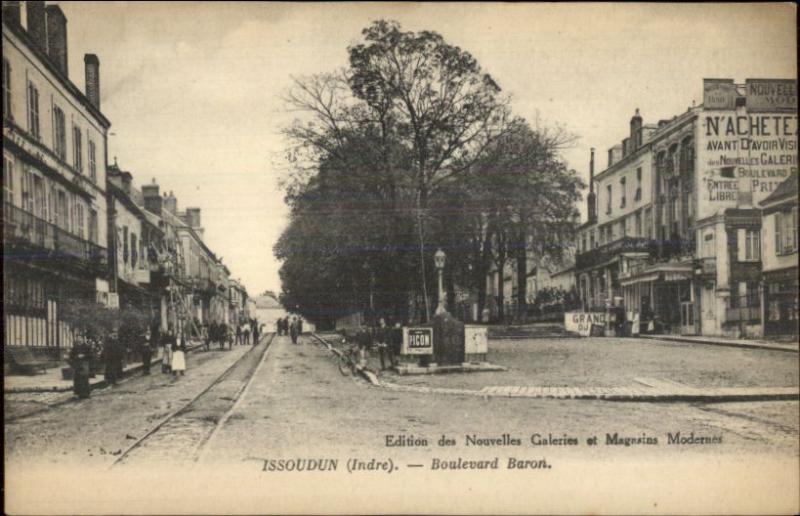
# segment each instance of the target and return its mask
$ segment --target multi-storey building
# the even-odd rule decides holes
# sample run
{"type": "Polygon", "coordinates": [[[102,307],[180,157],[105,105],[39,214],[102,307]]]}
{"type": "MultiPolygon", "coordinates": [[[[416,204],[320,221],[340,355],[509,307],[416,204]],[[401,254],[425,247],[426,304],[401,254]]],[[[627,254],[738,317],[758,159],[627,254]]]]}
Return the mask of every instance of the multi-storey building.
{"type": "Polygon", "coordinates": [[[761,213],[755,206],[797,170],[797,146],[796,81],[753,79],[739,85],[730,80],[707,80],[704,84],[704,104],[654,126],[643,125],[637,115],[632,119],[630,137],[609,151],[609,167],[592,180],[589,198],[589,219],[579,234],[576,270],[580,294],[586,310],[601,310],[613,304],[623,305],[630,316],[649,309],[656,314],[656,332],[729,336],[759,335],[763,332],[761,300],[761,213]]]}
{"type": "Polygon", "coordinates": [[[798,175],[794,173],[777,187],[769,196],[760,203],[762,210],[762,241],[764,329],[765,336],[792,335],[796,338],[798,334],[798,175]]]}
{"type": "Polygon", "coordinates": [[[620,272],[625,271],[629,261],[648,256],[656,250],[653,231],[652,168],[651,138],[656,128],[651,125],[644,125],[638,109],[630,122],[630,134],[621,144],[608,150],[608,167],[598,175],[594,175],[595,154],[593,148],[590,163],[590,192],[588,198],[588,221],[579,229],[575,264],[576,280],[584,310],[601,311],[611,304],[622,302],[622,288],[620,282],[620,272]]]}
{"type": "Polygon", "coordinates": [[[20,2],[4,2],[2,27],[3,163],[4,324],[6,345],[55,350],[72,345],[70,331],[59,315],[61,307],[72,299],[107,299],[108,285],[106,215],[106,150],[109,121],[100,111],[99,60],[93,53],[85,56],[86,93],[81,92],[71,81],[68,74],[67,20],[58,6],[29,0],[26,4],[26,27],[21,25],[20,2]]]}
{"type": "Polygon", "coordinates": [[[159,217],[145,209],[142,193],[133,186],[133,178],[129,172],[121,170],[116,164],[108,166],[108,209],[109,261],[112,271],[111,291],[118,295],[120,306],[134,306],[153,317],[161,313],[161,305],[165,298],[163,290],[151,284],[151,274],[159,267],[157,249],[163,248],[164,231],[159,217]]]}

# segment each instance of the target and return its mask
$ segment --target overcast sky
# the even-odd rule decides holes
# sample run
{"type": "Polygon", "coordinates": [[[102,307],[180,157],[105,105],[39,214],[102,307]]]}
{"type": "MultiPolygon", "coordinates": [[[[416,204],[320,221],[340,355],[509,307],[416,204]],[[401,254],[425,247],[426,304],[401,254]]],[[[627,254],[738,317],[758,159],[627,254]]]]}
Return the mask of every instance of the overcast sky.
{"type": "Polygon", "coordinates": [[[751,77],[796,78],[795,6],[788,4],[685,5],[577,4],[368,4],[106,3],[67,2],[60,4],[68,19],[70,73],[73,81],[83,89],[83,54],[96,53],[101,61],[101,108],[112,124],[108,158],[132,173],[139,186],[155,177],[163,190],[175,192],[180,208],[201,206],[206,242],[255,295],[266,289],[280,291],[278,264],[271,251],[286,223],[287,210],[278,183],[283,173],[281,128],[291,120],[278,96],[289,86],[290,75],[306,75],[345,67],[347,45],[359,39],[361,29],[380,18],[399,20],[405,30],[432,30],[471,53],[513,99],[513,110],[532,121],[537,115],[547,123],[560,123],[581,138],[575,147],[564,153],[571,166],[588,179],[589,147],[598,148],[598,171],[606,166],[606,150],[625,137],[629,120],[638,106],[646,123],[677,115],[702,98],[703,77],[743,79],[751,77]]]}

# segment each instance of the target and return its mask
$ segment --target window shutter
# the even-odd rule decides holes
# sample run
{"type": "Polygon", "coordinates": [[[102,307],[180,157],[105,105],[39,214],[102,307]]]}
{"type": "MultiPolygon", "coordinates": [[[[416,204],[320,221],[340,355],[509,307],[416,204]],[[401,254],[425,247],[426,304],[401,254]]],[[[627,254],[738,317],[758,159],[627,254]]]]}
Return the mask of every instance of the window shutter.
{"type": "Polygon", "coordinates": [[[775,252],[777,255],[782,254],[783,246],[782,229],[783,222],[782,217],[780,212],[774,214],[775,241],[775,252]]]}
{"type": "Polygon", "coordinates": [[[743,227],[737,230],[737,261],[746,261],[746,231],[743,227]]]}

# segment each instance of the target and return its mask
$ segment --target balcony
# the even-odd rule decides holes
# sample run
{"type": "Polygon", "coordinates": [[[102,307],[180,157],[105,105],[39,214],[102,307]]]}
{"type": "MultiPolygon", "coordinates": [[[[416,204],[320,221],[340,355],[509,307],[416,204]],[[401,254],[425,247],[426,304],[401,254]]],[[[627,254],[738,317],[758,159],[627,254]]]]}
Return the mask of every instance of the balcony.
{"type": "Polygon", "coordinates": [[[105,249],[94,243],[83,239],[20,208],[4,200],[3,208],[3,241],[6,248],[5,257],[20,256],[35,257],[35,259],[52,259],[60,263],[77,260],[79,266],[88,268],[95,272],[99,272],[107,266],[107,257],[105,249]],[[18,251],[19,246],[31,247],[48,252],[43,255],[18,251]]]}
{"type": "Polygon", "coordinates": [[[705,258],[698,258],[694,260],[693,266],[696,276],[699,276],[715,278],[716,276],[716,257],[707,257],[705,258]]]}
{"type": "Polygon", "coordinates": [[[648,253],[654,255],[656,251],[656,244],[654,240],[638,237],[624,237],[607,244],[602,245],[594,249],[581,253],[576,256],[576,270],[590,268],[608,261],[612,259],[619,254],[629,252],[639,252],[648,253]]]}

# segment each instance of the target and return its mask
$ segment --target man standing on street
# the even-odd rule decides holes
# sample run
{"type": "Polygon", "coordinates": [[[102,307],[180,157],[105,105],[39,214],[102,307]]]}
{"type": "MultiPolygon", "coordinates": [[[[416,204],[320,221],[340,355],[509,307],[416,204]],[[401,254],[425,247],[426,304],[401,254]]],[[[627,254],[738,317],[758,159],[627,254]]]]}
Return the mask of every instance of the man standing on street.
{"type": "Polygon", "coordinates": [[[146,328],[144,333],[141,338],[140,347],[141,345],[141,351],[142,365],[143,375],[150,375],[150,367],[152,356],[152,351],[151,344],[152,336],[150,330],[150,328],[146,328]]]}
{"type": "Polygon", "coordinates": [[[104,377],[107,383],[115,386],[119,378],[119,374],[121,367],[121,352],[117,329],[113,329],[109,334],[106,340],[104,348],[104,360],[105,366],[104,377]]]}
{"type": "Polygon", "coordinates": [[[295,316],[290,324],[289,332],[291,337],[292,343],[296,345],[297,344],[298,336],[298,329],[299,329],[296,316],[295,316]]]}

